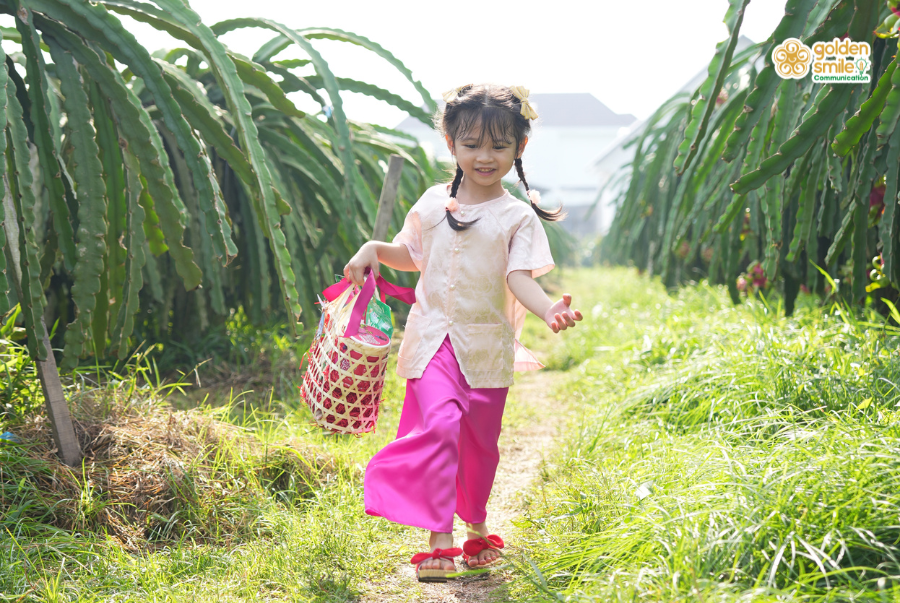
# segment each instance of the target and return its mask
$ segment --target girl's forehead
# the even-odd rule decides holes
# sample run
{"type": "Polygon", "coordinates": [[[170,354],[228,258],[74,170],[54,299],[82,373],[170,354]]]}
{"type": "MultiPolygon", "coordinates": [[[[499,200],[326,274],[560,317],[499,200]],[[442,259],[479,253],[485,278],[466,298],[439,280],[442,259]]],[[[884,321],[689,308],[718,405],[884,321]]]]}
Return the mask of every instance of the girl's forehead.
{"type": "Polygon", "coordinates": [[[500,120],[495,119],[483,120],[480,116],[474,118],[467,123],[463,123],[456,138],[461,141],[474,141],[482,144],[488,141],[495,143],[501,142],[510,143],[515,139],[513,128],[511,124],[507,124],[500,120]]]}
{"type": "Polygon", "coordinates": [[[480,144],[512,143],[513,139],[512,136],[493,136],[490,132],[474,131],[464,133],[456,139],[462,142],[472,142],[480,144]]]}

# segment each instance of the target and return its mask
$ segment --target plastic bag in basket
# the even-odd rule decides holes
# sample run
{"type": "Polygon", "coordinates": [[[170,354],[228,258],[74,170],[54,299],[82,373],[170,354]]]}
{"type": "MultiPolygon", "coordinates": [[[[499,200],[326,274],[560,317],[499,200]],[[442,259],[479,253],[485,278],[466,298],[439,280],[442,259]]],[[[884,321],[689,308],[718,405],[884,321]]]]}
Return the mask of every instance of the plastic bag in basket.
{"type": "MultiPolygon", "coordinates": [[[[323,306],[319,329],[307,354],[308,367],[302,381],[301,394],[311,410],[317,425],[335,432],[359,434],[374,431],[377,421],[391,341],[389,334],[371,324],[363,323],[377,286],[383,302],[385,294],[410,304],[415,302],[414,289],[398,287],[370,273],[362,288],[355,287],[345,279],[325,290],[323,295],[327,301],[323,306]]],[[[379,319],[383,326],[384,316],[382,312],[379,319]]],[[[390,314],[386,321],[390,325],[390,314]]]]}

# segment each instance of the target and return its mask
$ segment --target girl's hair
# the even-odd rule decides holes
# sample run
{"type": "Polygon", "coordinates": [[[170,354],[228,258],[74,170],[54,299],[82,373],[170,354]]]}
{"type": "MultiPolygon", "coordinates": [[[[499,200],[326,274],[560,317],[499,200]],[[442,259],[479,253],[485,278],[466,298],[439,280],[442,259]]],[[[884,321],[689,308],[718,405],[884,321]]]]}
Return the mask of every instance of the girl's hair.
{"type": "MultiPolygon", "coordinates": [[[[442,135],[448,135],[454,142],[459,136],[472,131],[476,126],[481,129],[476,143],[480,146],[488,136],[494,144],[508,144],[512,135],[516,154],[521,143],[531,131],[530,121],[521,114],[522,104],[509,87],[483,84],[478,86],[470,84],[460,88],[456,97],[447,102],[443,110],[436,114],[434,120],[437,128],[442,135]]],[[[565,217],[561,207],[552,211],[544,210],[531,200],[532,208],[540,218],[549,221],[558,221],[565,217]]],[[[466,222],[459,221],[447,209],[446,216],[450,227],[457,231],[464,231],[478,220],[466,222]]],[[[462,170],[457,163],[455,176],[452,182],[450,196],[455,198],[464,175],[462,170]]],[[[526,180],[521,158],[517,157],[514,162],[517,173],[528,194],[530,190],[526,180]]]]}

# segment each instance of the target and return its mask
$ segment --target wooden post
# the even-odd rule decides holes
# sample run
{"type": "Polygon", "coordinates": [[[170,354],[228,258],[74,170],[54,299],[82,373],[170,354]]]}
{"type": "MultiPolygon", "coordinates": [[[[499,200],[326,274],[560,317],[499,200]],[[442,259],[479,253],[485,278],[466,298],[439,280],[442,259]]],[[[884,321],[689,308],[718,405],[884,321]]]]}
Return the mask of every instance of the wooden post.
{"type": "Polygon", "coordinates": [[[389,159],[389,164],[379,201],[379,204],[372,236],[372,240],[384,241],[386,237],[392,216],[404,160],[400,155],[392,154],[389,159]]]}
{"type": "MultiPolygon", "coordinates": [[[[82,455],[62,387],[43,316],[39,324],[35,325],[38,337],[42,338],[44,347],[47,351],[47,359],[43,361],[35,360],[38,375],[45,400],[46,410],[50,419],[54,442],[59,456],[64,464],[74,467],[80,462],[82,455]]],[[[6,217],[3,226],[6,232],[7,243],[6,248],[7,262],[12,268],[12,277],[17,297],[21,304],[24,299],[21,283],[21,269],[19,249],[19,233],[18,216],[12,203],[6,178],[4,177],[4,191],[3,200],[6,217]]]]}

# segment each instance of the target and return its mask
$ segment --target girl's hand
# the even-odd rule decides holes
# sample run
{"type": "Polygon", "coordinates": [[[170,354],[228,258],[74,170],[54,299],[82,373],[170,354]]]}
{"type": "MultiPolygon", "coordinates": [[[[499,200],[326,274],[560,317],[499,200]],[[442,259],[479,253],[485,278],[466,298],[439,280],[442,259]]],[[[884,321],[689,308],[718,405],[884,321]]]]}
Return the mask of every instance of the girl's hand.
{"type": "Polygon", "coordinates": [[[553,304],[546,312],[544,319],[548,326],[556,333],[560,331],[575,326],[575,321],[580,321],[584,318],[579,310],[572,311],[570,308],[572,297],[570,294],[564,294],[562,299],[553,304]]]}
{"type": "Polygon", "coordinates": [[[377,251],[374,245],[370,242],[363,245],[355,255],[350,260],[344,268],[343,275],[352,283],[358,286],[362,286],[365,281],[365,273],[367,268],[371,269],[376,277],[380,274],[380,266],[377,251]]]}

